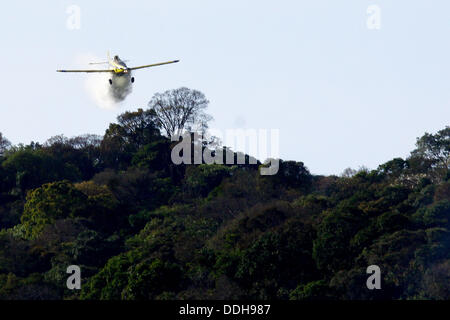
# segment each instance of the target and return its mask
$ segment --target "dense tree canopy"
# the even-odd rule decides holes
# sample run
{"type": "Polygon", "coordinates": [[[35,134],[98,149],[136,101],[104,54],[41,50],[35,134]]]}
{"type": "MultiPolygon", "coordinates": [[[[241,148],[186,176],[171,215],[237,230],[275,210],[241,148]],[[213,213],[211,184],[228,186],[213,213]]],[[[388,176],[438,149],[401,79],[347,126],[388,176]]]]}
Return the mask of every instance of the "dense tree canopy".
{"type": "Polygon", "coordinates": [[[3,156],[4,152],[9,148],[11,144],[8,139],[4,138],[1,132],[0,133],[0,156],[3,156]]]}
{"type": "Polygon", "coordinates": [[[0,299],[298,299],[305,300],[328,299],[450,299],[450,218],[449,128],[418,138],[416,148],[407,159],[396,158],[381,165],[375,170],[348,170],[341,176],[313,176],[302,162],[280,161],[280,169],[275,176],[260,176],[257,165],[174,165],[169,158],[173,143],[158,130],[170,134],[195,122],[208,103],[203,95],[185,88],[154,96],[150,109],[122,113],[102,137],[87,135],[71,138],[56,136],[42,144],[12,146],[0,134],[0,299]],[[383,290],[369,291],[366,287],[366,267],[375,264],[382,269],[383,290]],[[66,288],[66,267],[76,264],[82,269],[82,290],[72,291],[66,288]],[[194,109],[164,118],[162,113],[177,106],[194,109]]]}

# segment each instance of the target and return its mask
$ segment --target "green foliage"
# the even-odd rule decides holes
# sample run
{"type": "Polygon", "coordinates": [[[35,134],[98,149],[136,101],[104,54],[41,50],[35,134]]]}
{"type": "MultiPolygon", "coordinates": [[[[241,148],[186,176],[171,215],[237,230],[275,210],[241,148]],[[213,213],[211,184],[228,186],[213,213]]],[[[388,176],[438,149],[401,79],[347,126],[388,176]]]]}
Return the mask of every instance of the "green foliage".
{"type": "Polygon", "coordinates": [[[156,258],[155,260],[142,262],[133,267],[130,271],[127,284],[122,293],[122,298],[126,300],[145,300],[157,298],[159,294],[175,291],[179,288],[182,280],[182,270],[175,264],[168,262],[164,262],[156,258]]]}
{"type": "Polygon", "coordinates": [[[62,179],[77,180],[79,177],[79,171],[74,166],[60,162],[40,150],[23,149],[8,156],[2,164],[3,167],[7,173],[6,182],[9,187],[19,194],[25,194],[29,190],[38,187],[44,183],[62,179]]]}
{"type": "Polygon", "coordinates": [[[61,181],[46,184],[28,193],[21,221],[25,229],[25,237],[29,239],[36,238],[42,231],[45,225],[53,223],[57,220],[72,217],[83,216],[87,208],[87,196],[78,190],[69,181],[61,181]]]}
{"type": "Polygon", "coordinates": [[[364,216],[356,212],[353,214],[347,211],[343,208],[328,213],[318,227],[318,232],[317,237],[314,242],[313,257],[317,264],[318,268],[332,272],[336,272],[349,267],[354,263],[352,259],[356,254],[350,250],[350,240],[356,235],[359,228],[364,225],[364,216]]]}
{"type": "Polygon", "coordinates": [[[191,196],[200,196],[204,197],[208,195],[210,191],[211,191],[221,183],[224,178],[230,176],[231,172],[230,168],[223,165],[213,164],[211,165],[204,164],[197,166],[191,166],[186,169],[185,181],[184,187],[187,193],[191,196]]]}
{"type": "Polygon", "coordinates": [[[116,169],[124,169],[130,165],[133,155],[137,151],[143,146],[160,139],[159,130],[154,118],[154,111],[139,109],[135,112],[126,112],[118,116],[118,124],[112,123],[106,131],[100,146],[100,160],[103,166],[116,169]]]}
{"type": "Polygon", "coordinates": [[[26,278],[22,278],[18,277],[12,273],[7,274],[0,274],[0,300],[54,300],[60,297],[58,289],[51,285],[44,282],[41,274],[33,274],[26,278]]]}
{"type": "MultiPolygon", "coordinates": [[[[103,137],[88,135],[71,138],[56,135],[43,144],[11,146],[0,134],[0,299],[78,299],[121,300],[176,299],[291,299],[295,300],[362,299],[449,299],[450,229],[450,187],[448,161],[449,128],[418,138],[416,150],[406,159],[397,158],[379,166],[377,170],[347,170],[341,177],[312,175],[302,162],[280,161],[279,172],[273,176],[260,176],[257,165],[173,165],[170,156],[173,143],[159,133],[160,125],[166,132],[177,129],[178,125],[164,127],[161,117],[152,110],[139,110],[119,115],[117,123],[111,124],[103,137]],[[82,270],[82,291],[77,293],[66,288],[66,270],[69,265],[79,265],[82,270]],[[366,290],[367,265],[381,266],[383,290],[366,290]]],[[[153,101],[192,94],[184,89],[157,96],[153,101]]],[[[175,115],[178,107],[171,101],[164,101],[175,115]]],[[[195,118],[183,125],[195,124],[195,118]]],[[[196,95],[204,105],[203,95],[196,95]]],[[[201,107],[197,116],[204,115],[201,107]]]]}
{"type": "Polygon", "coordinates": [[[417,220],[418,218],[422,222],[428,227],[445,226],[450,227],[449,221],[450,217],[450,200],[442,200],[427,207],[420,209],[415,216],[417,220]]]}
{"type": "Polygon", "coordinates": [[[304,300],[308,301],[313,300],[329,300],[337,298],[333,296],[328,283],[324,280],[317,280],[319,281],[314,281],[303,285],[299,285],[295,290],[291,291],[289,296],[290,300],[304,300]]]}
{"type": "Polygon", "coordinates": [[[4,155],[4,154],[11,145],[10,141],[5,137],[3,136],[1,132],[0,133],[0,157],[4,155]]]}

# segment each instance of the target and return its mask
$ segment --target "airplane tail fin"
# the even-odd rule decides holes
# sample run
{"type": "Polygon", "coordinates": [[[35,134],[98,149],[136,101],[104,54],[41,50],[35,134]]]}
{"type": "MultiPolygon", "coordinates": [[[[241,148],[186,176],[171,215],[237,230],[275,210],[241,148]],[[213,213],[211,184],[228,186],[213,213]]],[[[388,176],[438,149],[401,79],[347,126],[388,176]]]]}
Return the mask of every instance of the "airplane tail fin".
{"type": "Polygon", "coordinates": [[[110,64],[111,62],[110,54],[108,50],[107,55],[107,61],[97,62],[92,62],[88,64],[90,65],[95,65],[106,64],[110,64]]]}
{"type": "Polygon", "coordinates": [[[89,63],[89,65],[93,65],[104,64],[108,64],[108,61],[104,61],[106,62],[93,62],[89,63]]]}

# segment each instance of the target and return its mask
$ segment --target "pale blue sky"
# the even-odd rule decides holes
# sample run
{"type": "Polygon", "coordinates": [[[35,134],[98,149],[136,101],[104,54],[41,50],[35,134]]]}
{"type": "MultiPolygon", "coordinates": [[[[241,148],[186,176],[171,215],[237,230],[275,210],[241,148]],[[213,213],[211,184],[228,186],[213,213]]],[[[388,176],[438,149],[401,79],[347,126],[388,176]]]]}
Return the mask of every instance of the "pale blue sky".
{"type": "Polygon", "coordinates": [[[446,0],[403,0],[219,1],[204,0],[176,1],[74,1],[10,1],[3,3],[0,30],[2,44],[0,52],[2,100],[0,106],[0,131],[14,143],[36,141],[43,142],[51,136],[63,133],[67,136],[89,133],[103,134],[108,125],[123,111],[145,107],[154,93],[184,86],[202,91],[211,102],[209,112],[216,120],[211,126],[217,128],[280,128],[281,158],[302,161],[315,174],[339,174],[347,167],[367,166],[373,168],[395,157],[406,157],[413,148],[417,136],[444,128],[450,121],[450,42],[450,2],[446,0]],[[54,72],[58,68],[83,67],[76,62],[79,55],[94,55],[104,58],[108,49],[131,61],[130,66],[181,58],[180,64],[137,71],[134,91],[120,108],[113,110],[99,109],[84,90],[86,74],[61,74],[54,72]],[[66,29],[67,7],[73,3],[81,8],[81,30],[66,29]],[[366,26],[368,6],[373,4],[381,8],[381,30],[369,30],[366,26]]]}

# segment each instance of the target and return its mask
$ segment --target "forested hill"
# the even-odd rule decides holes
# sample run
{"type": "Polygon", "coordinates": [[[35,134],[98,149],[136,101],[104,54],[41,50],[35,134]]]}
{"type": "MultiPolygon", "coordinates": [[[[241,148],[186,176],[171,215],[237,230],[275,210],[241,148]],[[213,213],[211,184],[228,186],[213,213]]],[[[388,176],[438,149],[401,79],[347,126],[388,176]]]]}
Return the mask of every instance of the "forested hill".
{"type": "Polygon", "coordinates": [[[53,137],[44,144],[12,145],[0,135],[0,299],[410,299],[450,299],[450,176],[449,172],[450,126],[434,134],[426,134],[417,141],[417,147],[407,159],[396,158],[372,170],[347,171],[341,176],[312,176],[302,162],[281,161],[279,173],[271,177],[259,175],[258,165],[174,165],[170,157],[173,142],[161,134],[161,128],[147,110],[123,113],[106,131],[103,137],[91,135],[69,138],[62,136],[53,137]],[[81,267],[82,290],[70,290],[66,288],[67,268],[70,264],[81,267]],[[382,277],[382,290],[368,290],[366,267],[378,264],[382,277]]]}

